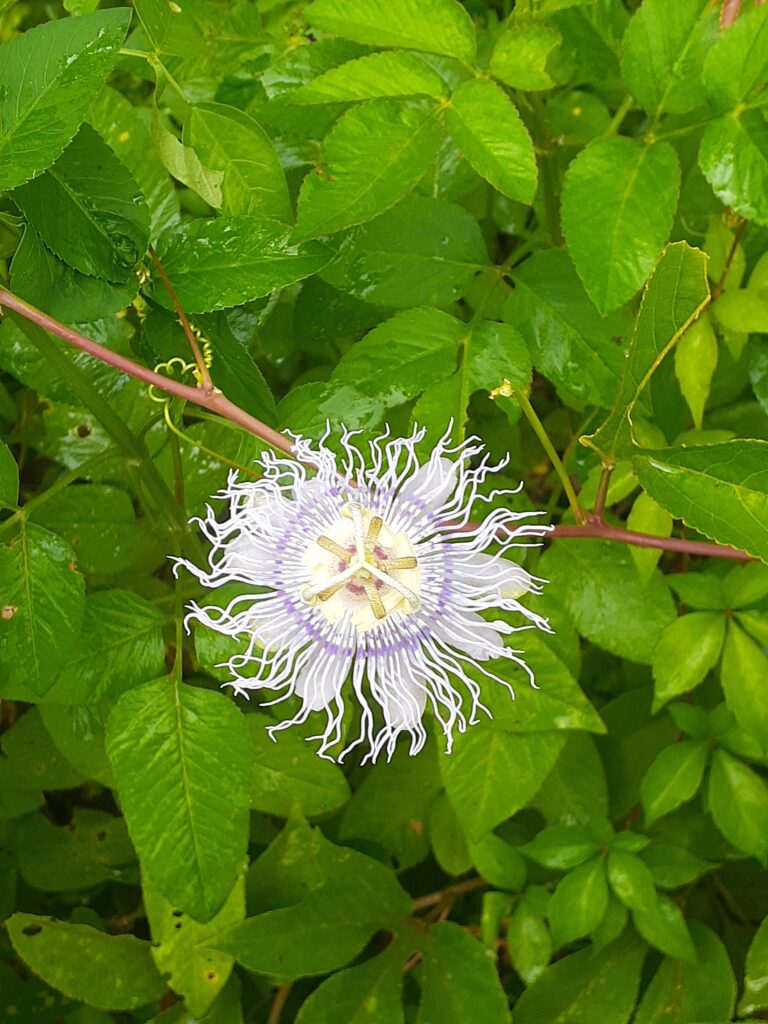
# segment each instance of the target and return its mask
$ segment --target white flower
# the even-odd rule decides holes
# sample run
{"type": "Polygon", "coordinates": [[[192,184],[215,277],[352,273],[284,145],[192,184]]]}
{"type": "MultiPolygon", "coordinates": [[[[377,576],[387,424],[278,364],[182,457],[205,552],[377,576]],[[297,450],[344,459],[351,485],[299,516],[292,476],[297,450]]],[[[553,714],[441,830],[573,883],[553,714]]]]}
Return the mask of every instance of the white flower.
{"type": "MultiPolygon", "coordinates": [[[[528,520],[541,514],[495,507],[480,525],[470,524],[470,510],[486,477],[504,466],[492,466],[476,438],[450,448],[447,436],[440,441],[425,464],[419,465],[415,450],[425,431],[403,439],[384,436],[369,443],[368,461],[354,444],[355,433],[344,431],[340,443],[344,456],[338,460],[322,441],[316,446],[298,437],[294,449],[297,460],[267,452],[262,458],[263,478],[242,483],[233,472],[219,498],[229,501],[227,512],[220,519],[209,505],[205,518],[197,521],[211,546],[208,570],[183,562],[206,587],[239,584],[239,594],[224,607],[191,605],[189,617],[220,633],[246,640],[245,649],[227,662],[235,691],[266,690],[279,694],[277,701],[297,694],[302,704],[294,718],[270,727],[270,733],[307,720],[311,712],[324,711],[327,719],[318,753],[324,756],[340,741],[346,701],[354,696],[361,709],[359,734],[340,755],[365,742],[371,761],[384,750],[392,756],[399,733],[410,733],[410,753],[419,752],[427,736],[421,719],[428,702],[441,726],[450,752],[454,727],[463,732],[482,708],[479,685],[466,669],[492,658],[506,658],[523,667],[535,687],[533,675],[517,652],[504,645],[505,636],[532,625],[515,627],[502,620],[488,621],[478,613],[493,608],[519,612],[534,626],[548,630],[548,622],[519,603],[525,592],[539,592],[541,582],[503,555],[511,548],[543,534],[548,528],[528,520]],[[469,695],[469,715],[465,715],[459,682],[469,695]]],[[[510,688],[509,684],[478,666],[480,673],[510,688]]],[[[496,491],[486,500],[511,491],[496,491]]]]}

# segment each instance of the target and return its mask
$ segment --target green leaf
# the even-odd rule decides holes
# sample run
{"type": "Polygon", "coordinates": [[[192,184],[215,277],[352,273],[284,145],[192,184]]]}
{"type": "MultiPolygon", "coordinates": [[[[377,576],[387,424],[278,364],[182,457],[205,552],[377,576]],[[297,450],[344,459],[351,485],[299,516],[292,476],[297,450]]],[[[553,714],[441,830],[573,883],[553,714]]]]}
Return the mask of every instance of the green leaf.
{"type": "Polygon", "coordinates": [[[250,747],[243,715],[223,694],[181,684],[162,678],[125,693],[117,703],[108,722],[107,747],[117,784],[121,804],[144,870],[162,895],[198,921],[210,920],[225,903],[245,853],[250,779],[250,747]]]}
{"type": "Polygon", "coordinates": [[[445,113],[446,126],[455,145],[476,171],[504,195],[526,204],[531,204],[536,190],[537,170],[532,142],[516,108],[504,91],[490,80],[475,78],[461,84],[454,92],[445,113]]]}
{"type": "Polygon", "coordinates": [[[526,855],[544,866],[558,870],[570,870],[592,857],[599,851],[601,845],[589,829],[581,825],[555,824],[542,829],[534,839],[521,848],[526,855]]]}
{"type": "Polygon", "coordinates": [[[64,704],[90,704],[96,701],[115,699],[128,690],[157,677],[164,668],[164,647],[162,633],[164,618],[152,605],[138,595],[128,591],[115,589],[95,592],[86,599],[82,633],[76,652],[67,660],[48,696],[48,700],[64,704]]]}
{"type": "Polygon", "coordinates": [[[609,407],[618,389],[624,354],[613,338],[625,332],[623,317],[618,314],[608,317],[600,316],[586,293],[567,253],[556,248],[535,253],[514,270],[515,288],[504,305],[504,319],[519,330],[527,342],[536,367],[555,384],[577,399],[605,407],[609,407]],[[551,280],[558,280],[558,289],[551,289],[551,280]]]}
{"type": "MultiPolygon", "coordinates": [[[[314,274],[329,261],[332,252],[318,242],[296,245],[289,243],[289,229],[278,221],[252,216],[242,216],[235,218],[200,219],[189,222],[166,234],[158,243],[158,255],[186,313],[198,313],[242,304],[314,274]]],[[[173,304],[158,278],[154,278],[154,298],[168,309],[173,304]]]]}
{"type": "Polygon", "coordinates": [[[151,129],[143,110],[134,106],[124,95],[106,86],[101,91],[90,109],[88,116],[89,123],[99,132],[136,181],[150,211],[153,237],[158,237],[178,219],[179,213],[178,193],[159,158],[155,153],[151,129]]]}
{"type": "MultiPolygon", "coordinates": [[[[664,538],[671,535],[673,524],[672,517],[646,494],[641,492],[635,500],[627,520],[627,529],[664,538]]],[[[642,548],[631,546],[630,552],[642,581],[647,583],[659,561],[662,553],[661,549],[642,548]]]]}
{"type": "Polygon", "coordinates": [[[555,949],[593,932],[601,922],[607,908],[608,896],[605,861],[602,856],[597,856],[571,870],[558,884],[549,903],[549,917],[555,949]]]}
{"type": "Polygon", "coordinates": [[[19,490],[19,469],[16,461],[8,446],[0,441],[0,503],[3,507],[10,508],[15,506],[18,500],[19,490]]]}
{"type": "MultiPolygon", "coordinates": [[[[354,397],[353,415],[358,422],[367,415],[379,418],[387,408],[399,405],[411,399],[437,380],[448,377],[456,367],[459,347],[469,333],[468,326],[452,316],[434,309],[417,309],[401,312],[372,330],[341,358],[332,376],[332,384],[338,388],[343,387],[345,399],[349,391],[354,397]]],[[[344,420],[349,427],[353,425],[348,418],[344,420]]]]}
{"type": "Polygon", "coordinates": [[[665,896],[658,894],[656,902],[643,907],[636,906],[633,911],[633,917],[636,928],[647,942],[671,958],[695,962],[696,954],[686,922],[678,906],[665,896]]]}
{"type": "Polygon", "coordinates": [[[413,195],[369,223],[349,233],[342,241],[336,258],[323,272],[323,279],[341,290],[373,304],[403,309],[420,305],[447,306],[463,296],[474,276],[488,266],[486,246],[475,218],[461,207],[439,200],[413,195]]]}
{"type": "Polygon", "coordinates": [[[321,983],[304,1002],[296,1018],[296,1024],[338,1024],[343,1021],[347,1024],[402,1024],[404,1019],[401,992],[403,981],[403,959],[401,947],[396,942],[381,953],[363,963],[336,973],[321,983]]]}
{"type": "Polygon", "coordinates": [[[604,459],[615,460],[616,456],[624,457],[630,452],[633,439],[632,416],[638,401],[648,402],[642,391],[668,352],[703,309],[709,297],[706,272],[707,258],[703,253],[680,241],[666,247],[645,289],[626,360],[620,388],[609,417],[595,433],[580,438],[581,442],[596,450],[604,459]]]}
{"type": "Polygon", "coordinates": [[[729,1021],[733,1013],[736,994],[736,982],[726,947],[713,931],[698,922],[691,922],[691,930],[696,956],[695,960],[685,961],[664,960],[644,993],[632,1024],[692,1024],[699,1021],[729,1021]]]}
{"type": "Polygon", "coordinates": [[[674,603],[658,571],[645,584],[640,580],[632,558],[624,548],[610,542],[586,541],[555,541],[542,559],[541,572],[561,594],[580,632],[595,643],[614,654],[644,664],[650,664],[658,635],[675,619],[674,603]]]}
{"type": "Polygon", "coordinates": [[[715,749],[713,756],[707,798],[710,812],[718,829],[733,846],[745,853],[753,855],[763,863],[768,855],[768,793],[764,780],[744,763],[722,749],[715,749]]]}
{"type": "Polygon", "coordinates": [[[683,603],[692,609],[711,610],[723,610],[726,605],[719,578],[710,573],[694,572],[672,573],[667,576],[667,581],[683,603]]]}
{"type": "Polygon", "coordinates": [[[702,172],[720,201],[746,219],[762,225],[768,224],[768,159],[765,154],[768,147],[768,124],[761,110],[737,108],[731,112],[710,122],[706,127],[699,152],[699,163],[702,172]]]}
{"type": "Polygon", "coordinates": [[[11,189],[37,175],[54,162],[72,138],[83,119],[94,94],[104,82],[127,32],[132,12],[126,7],[95,12],[78,18],[71,17],[37,26],[5,42],[0,50],[0,79],[4,84],[0,102],[0,190],[11,189]]]}
{"type": "Polygon", "coordinates": [[[499,36],[491,56],[490,69],[493,75],[512,88],[526,90],[538,90],[549,89],[555,84],[547,69],[548,60],[563,40],[560,34],[554,27],[538,22],[527,23],[517,20],[499,36]]]}
{"type": "Polygon", "coordinates": [[[696,429],[701,429],[703,416],[709,395],[711,382],[718,360],[718,349],[717,340],[709,317],[705,313],[689,327],[682,336],[675,350],[675,371],[681,390],[690,410],[696,429]]]}
{"type": "Polygon", "coordinates": [[[755,605],[764,600],[768,595],[768,567],[762,563],[753,562],[738,565],[731,570],[723,581],[723,593],[725,606],[730,609],[738,609],[755,605]]]}
{"type": "Polygon", "coordinates": [[[309,23],[325,31],[362,43],[385,47],[400,47],[445,55],[470,63],[474,60],[475,50],[474,27],[465,9],[455,0],[391,0],[385,6],[374,0],[316,0],[303,11],[309,23]]]}
{"type": "Polygon", "coordinates": [[[435,860],[447,874],[457,876],[469,871],[473,864],[466,837],[456,814],[446,794],[442,792],[433,802],[429,810],[428,823],[429,840],[435,860]]]}
{"type": "Polygon", "coordinates": [[[259,215],[287,222],[292,221],[292,210],[284,173],[272,142],[258,123],[237,108],[217,103],[201,103],[190,108],[184,129],[183,142],[197,153],[204,167],[223,173],[221,210],[224,215],[235,217],[245,214],[259,215]]]}
{"type": "Polygon", "coordinates": [[[130,935],[109,935],[87,925],[63,923],[48,917],[16,913],[5,923],[14,949],[28,967],[49,984],[71,998],[105,1010],[131,1010],[160,998],[166,991],[165,984],[152,962],[149,943],[130,935]]]}
{"type": "Polygon", "coordinates": [[[532,804],[549,822],[576,823],[599,827],[608,817],[608,799],[606,775],[594,738],[584,733],[570,733],[556,764],[532,804]]]}
{"type": "Polygon", "coordinates": [[[410,900],[390,870],[380,863],[350,849],[336,850],[332,871],[296,905],[270,911],[248,919],[223,933],[212,945],[219,951],[229,953],[247,969],[285,979],[290,979],[328,973],[348,963],[361,951],[374,933],[383,928],[394,929],[410,912],[410,900]]]}
{"type": "Polygon", "coordinates": [[[132,302],[138,290],[138,280],[130,280],[124,285],[117,285],[97,277],[89,277],[75,270],[51,252],[34,229],[28,226],[21,243],[15,253],[11,267],[11,284],[15,293],[32,305],[45,309],[46,313],[69,324],[79,323],[84,324],[106,317],[113,316],[132,302]]]}
{"type": "Polygon", "coordinates": [[[147,548],[148,536],[143,524],[137,521],[131,499],[127,492],[119,488],[101,484],[81,484],[69,487],[53,495],[30,514],[31,520],[64,538],[75,550],[79,569],[88,574],[107,575],[120,572],[134,565],[147,548]]]}
{"type": "Polygon", "coordinates": [[[523,899],[518,905],[510,917],[507,929],[506,939],[510,957],[515,969],[527,986],[533,984],[546,970],[552,955],[552,938],[544,918],[532,910],[523,899]]]}
{"type": "Polygon", "coordinates": [[[281,733],[275,742],[264,727],[272,721],[262,715],[250,714],[246,718],[251,738],[253,764],[251,794],[251,807],[265,813],[287,816],[295,802],[305,816],[325,814],[338,809],[348,801],[350,794],[349,785],[338,765],[318,758],[310,746],[298,735],[288,732],[281,733]]]}
{"type": "Polygon", "coordinates": [[[643,911],[655,902],[655,884],[650,870],[640,858],[633,853],[615,847],[609,852],[607,870],[611,888],[620,901],[630,909],[643,911]]]}
{"type": "Polygon", "coordinates": [[[334,233],[345,228],[371,220],[406,196],[418,182],[437,155],[440,137],[432,106],[424,101],[406,106],[393,99],[374,99],[350,109],[341,117],[323,143],[322,165],[304,178],[299,196],[297,225],[293,238],[300,241],[334,233]]]}
{"type": "Polygon", "coordinates": [[[703,0],[683,0],[671,6],[663,0],[645,0],[631,20],[622,40],[622,74],[633,95],[644,109],[653,115],[663,112],[683,114],[705,101],[705,93],[702,77],[704,59],[718,36],[716,12],[703,0]]]}
{"type": "Polygon", "coordinates": [[[43,722],[56,747],[70,765],[87,778],[103,783],[111,788],[114,784],[105,746],[105,734],[106,720],[112,706],[105,701],[80,705],[42,704],[39,708],[43,722]]]}
{"type": "Polygon", "coordinates": [[[670,700],[695,688],[718,663],[725,635],[725,620],[722,614],[707,612],[698,612],[678,617],[663,631],[653,652],[652,664],[655,686],[654,709],[657,710],[670,700]]]}
{"type": "Polygon", "coordinates": [[[613,943],[596,954],[588,948],[572,954],[551,965],[521,996],[515,1006],[515,1024],[580,1024],[598,1020],[603,1024],[627,1024],[635,1005],[646,948],[636,940],[625,938],[613,943]]]}
{"type": "Polygon", "coordinates": [[[755,934],[747,954],[744,982],[744,989],[742,997],[739,1003],[739,1015],[752,1016],[756,1011],[768,1008],[768,918],[765,918],[755,934]]]}
{"type": "Polygon", "coordinates": [[[654,843],[641,852],[641,857],[651,870],[656,885],[661,888],[674,889],[691,883],[712,869],[712,865],[683,848],[662,843],[654,843]]]}
{"type": "Polygon", "coordinates": [[[562,201],[563,230],[576,268],[592,301],[603,314],[621,305],[639,289],[654,267],[671,230],[680,184],[680,172],[676,153],[668,143],[659,142],[647,147],[631,138],[597,139],[589,144],[570,165],[565,176],[562,201]]]}
{"type": "Polygon", "coordinates": [[[234,962],[232,957],[207,948],[223,930],[241,921],[245,915],[244,880],[239,878],[222,908],[208,923],[202,924],[180,911],[149,884],[144,884],[143,897],[152,936],[152,955],[157,968],[167,980],[173,991],[184,997],[187,1008],[197,1017],[204,1017],[229,978],[234,962]]]}
{"type": "Polygon", "coordinates": [[[462,736],[457,737],[451,754],[441,759],[440,766],[447,793],[467,835],[472,839],[480,839],[501,822],[524,807],[535,795],[554,765],[565,739],[564,735],[550,732],[517,734],[502,729],[477,725],[462,736]]]}
{"type": "Polygon", "coordinates": [[[3,734],[2,741],[3,758],[2,763],[5,770],[5,784],[19,789],[44,790],[57,790],[78,787],[85,780],[82,772],[68,764],[54,744],[44,725],[38,708],[30,708],[3,734]]]}
{"type": "Polygon", "coordinates": [[[0,548],[0,659],[5,669],[7,687],[24,686],[41,695],[49,689],[62,665],[74,648],[82,625],[85,603],[83,578],[76,570],[74,552],[62,539],[40,528],[22,521],[17,536],[7,545],[0,548]]]}
{"type": "Polygon", "coordinates": [[[718,37],[707,58],[704,69],[704,78],[708,93],[719,111],[728,109],[751,98],[763,86],[768,75],[768,13],[758,8],[746,12],[718,37]]]}
{"type": "Polygon", "coordinates": [[[28,220],[53,252],[68,264],[82,273],[119,282],[125,282],[147,250],[150,227],[149,211],[131,174],[93,128],[84,124],[73,140],[51,167],[38,177],[14,190],[14,199],[28,220]]]}
{"type": "Polygon", "coordinates": [[[391,761],[380,763],[373,767],[356,790],[344,814],[340,829],[340,838],[390,857],[399,869],[410,868],[425,858],[428,848],[424,827],[428,809],[441,788],[435,748],[431,744],[417,758],[409,757],[406,747],[398,748],[391,761]]]}
{"type": "Polygon", "coordinates": [[[684,741],[668,747],[659,754],[646,774],[641,785],[641,796],[647,823],[668,813],[687,800],[692,798],[700,786],[708,756],[708,745],[702,741],[684,741]]]}
{"type": "Polygon", "coordinates": [[[768,562],[768,442],[757,440],[738,440],[709,445],[641,451],[632,460],[637,477],[652,497],[675,517],[722,544],[732,544],[768,562]]]}
{"type": "Polygon", "coordinates": [[[432,1024],[433,1020],[445,1024],[463,1024],[470,1020],[482,1020],[484,1024],[507,1024],[509,1017],[508,1003],[493,962],[482,945],[457,924],[450,922],[441,922],[430,928],[426,947],[423,952],[421,982],[421,1001],[417,1020],[418,1024],[432,1024]]]}
{"type": "Polygon", "coordinates": [[[71,892],[110,882],[136,883],[136,872],[131,869],[136,859],[123,819],[95,810],[76,808],[72,820],[65,825],[57,825],[42,815],[31,816],[20,821],[14,834],[14,848],[21,875],[27,884],[44,892],[71,892]]]}
{"type": "Polygon", "coordinates": [[[471,843],[469,847],[472,860],[479,874],[490,884],[503,890],[518,891],[522,889],[526,875],[526,865],[520,852],[494,833],[490,833],[481,840],[471,843]]]}
{"type": "Polygon", "coordinates": [[[206,167],[192,148],[183,144],[162,120],[155,104],[152,111],[151,132],[154,149],[164,166],[171,175],[198,195],[203,201],[216,210],[221,209],[223,203],[222,186],[224,178],[224,171],[206,167]]]}
{"type": "Polygon", "coordinates": [[[764,750],[768,752],[768,659],[762,649],[734,622],[729,621],[726,635],[721,670],[721,681],[727,704],[742,729],[756,738],[764,750]]]}
{"type": "Polygon", "coordinates": [[[302,104],[322,104],[332,102],[346,102],[385,97],[404,97],[416,95],[427,95],[437,99],[441,98],[447,91],[446,83],[429,65],[426,61],[412,53],[384,52],[369,54],[330,69],[289,94],[290,103],[302,104]]]}
{"type": "Polygon", "coordinates": [[[768,301],[763,292],[751,288],[734,288],[722,294],[713,306],[713,313],[718,322],[726,331],[737,333],[768,332],[768,301]]]}

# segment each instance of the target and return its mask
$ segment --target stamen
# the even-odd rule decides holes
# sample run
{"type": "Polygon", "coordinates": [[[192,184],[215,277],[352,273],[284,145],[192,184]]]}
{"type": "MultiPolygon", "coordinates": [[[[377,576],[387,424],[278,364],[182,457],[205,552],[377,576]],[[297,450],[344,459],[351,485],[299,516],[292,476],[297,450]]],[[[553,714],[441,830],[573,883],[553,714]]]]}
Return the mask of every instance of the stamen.
{"type": "Polygon", "coordinates": [[[375,617],[375,618],[381,620],[387,617],[387,613],[374,581],[370,577],[363,580],[366,596],[368,599],[375,617]]]}
{"type": "Polygon", "coordinates": [[[365,542],[365,550],[367,554],[373,553],[383,525],[383,521],[379,516],[374,516],[371,520],[365,542]]]}
{"type": "Polygon", "coordinates": [[[404,557],[392,558],[380,560],[376,563],[380,569],[387,571],[410,569],[415,569],[418,565],[417,559],[413,556],[406,556],[404,557]]]}
{"type": "Polygon", "coordinates": [[[352,554],[336,542],[325,536],[319,536],[316,542],[318,546],[333,554],[346,564],[350,562],[352,554]]]}

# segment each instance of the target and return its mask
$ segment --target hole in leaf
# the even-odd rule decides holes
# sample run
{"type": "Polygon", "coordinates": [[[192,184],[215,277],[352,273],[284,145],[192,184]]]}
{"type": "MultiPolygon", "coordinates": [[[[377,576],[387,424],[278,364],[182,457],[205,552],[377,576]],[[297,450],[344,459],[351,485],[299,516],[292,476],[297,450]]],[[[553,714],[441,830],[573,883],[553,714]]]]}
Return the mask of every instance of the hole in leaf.
{"type": "Polygon", "coordinates": [[[102,829],[97,832],[96,837],[99,841],[105,841],[108,835],[106,830],[102,829]]]}
{"type": "Polygon", "coordinates": [[[28,925],[22,929],[22,934],[30,937],[38,934],[42,931],[42,927],[38,925],[28,925]]]}

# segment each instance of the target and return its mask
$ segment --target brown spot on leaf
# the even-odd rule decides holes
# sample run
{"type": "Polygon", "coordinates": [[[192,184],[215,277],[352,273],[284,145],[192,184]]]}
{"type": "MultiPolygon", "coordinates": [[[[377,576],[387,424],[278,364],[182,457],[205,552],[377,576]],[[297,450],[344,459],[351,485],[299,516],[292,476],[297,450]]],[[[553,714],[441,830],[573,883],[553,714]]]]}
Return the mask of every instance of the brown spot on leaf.
{"type": "Polygon", "coordinates": [[[81,424],[77,426],[75,431],[76,435],[80,438],[84,438],[90,436],[92,432],[91,426],[87,424],[81,424]]]}
{"type": "Polygon", "coordinates": [[[17,606],[7,605],[2,608],[0,612],[0,618],[7,621],[14,617],[18,610],[17,606]]]}

